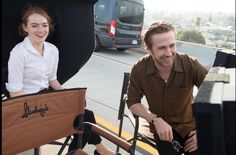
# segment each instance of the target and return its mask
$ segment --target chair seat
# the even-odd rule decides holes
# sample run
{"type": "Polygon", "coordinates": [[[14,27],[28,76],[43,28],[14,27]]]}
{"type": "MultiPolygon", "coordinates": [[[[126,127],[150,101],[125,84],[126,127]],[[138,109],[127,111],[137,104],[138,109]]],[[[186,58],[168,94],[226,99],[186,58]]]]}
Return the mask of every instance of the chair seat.
{"type": "Polygon", "coordinates": [[[148,122],[144,119],[139,117],[139,124],[140,122],[139,127],[139,134],[141,134],[149,138],[150,139],[154,140],[154,136],[153,133],[150,132],[150,126],[148,122]]]}

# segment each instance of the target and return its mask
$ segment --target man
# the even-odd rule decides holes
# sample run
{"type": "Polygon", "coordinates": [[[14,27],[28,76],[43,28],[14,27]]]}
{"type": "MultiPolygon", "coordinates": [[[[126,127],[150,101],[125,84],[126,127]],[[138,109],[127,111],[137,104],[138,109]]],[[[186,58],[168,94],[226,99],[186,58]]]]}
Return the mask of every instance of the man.
{"type": "Polygon", "coordinates": [[[161,20],[150,25],[144,36],[145,48],[149,53],[139,60],[133,67],[130,75],[130,79],[128,89],[128,98],[127,103],[131,112],[147,120],[150,124],[151,131],[154,135],[158,151],[160,155],[179,155],[183,153],[190,155],[196,154],[197,150],[197,139],[195,127],[195,121],[192,114],[192,99],[193,87],[195,84],[198,88],[204,79],[208,71],[195,59],[181,53],[176,52],[176,36],[174,27],[168,23],[161,20]],[[144,94],[146,98],[149,106],[149,109],[140,103],[144,94]],[[172,146],[177,143],[184,147],[179,150],[172,146]]]}

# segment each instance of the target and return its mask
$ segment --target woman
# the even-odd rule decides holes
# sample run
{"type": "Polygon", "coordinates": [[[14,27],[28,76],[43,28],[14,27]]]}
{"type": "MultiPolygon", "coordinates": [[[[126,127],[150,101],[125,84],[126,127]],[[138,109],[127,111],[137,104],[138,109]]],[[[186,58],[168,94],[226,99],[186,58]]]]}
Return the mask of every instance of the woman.
{"type": "MultiPolygon", "coordinates": [[[[50,87],[54,90],[64,89],[58,81],[57,78],[57,70],[59,58],[59,53],[57,47],[52,44],[45,41],[48,36],[50,28],[52,30],[52,21],[48,14],[42,8],[38,7],[28,7],[24,12],[22,18],[22,22],[18,28],[18,33],[22,36],[26,38],[12,49],[8,63],[8,83],[6,83],[6,87],[9,92],[10,97],[14,97],[22,95],[35,93],[45,91],[50,87]]],[[[85,128],[83,136],[83,148],[86,143],[93,144],[96,146],[95,154],[108,155],[114,155],[115,153],[109,149],[104,146],[100,137],[100,136],[95,133],[91,133],[90,131],[85,128]]],[[[96,123],[95,121],[93,112],[85,109],[85,115],[84,120],[89,122],[96,123]]],[[[75,137],[69,149],[69,151],[76,148],[77,139],[75,134],[75,137]]]]}

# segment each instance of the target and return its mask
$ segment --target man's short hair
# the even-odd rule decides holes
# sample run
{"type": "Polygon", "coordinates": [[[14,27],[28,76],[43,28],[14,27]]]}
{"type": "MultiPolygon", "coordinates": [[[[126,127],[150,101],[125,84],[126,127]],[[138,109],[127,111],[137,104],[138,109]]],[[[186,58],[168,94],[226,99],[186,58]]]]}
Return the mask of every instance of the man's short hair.
{"type": "Polygon", "coordinates": [[[173,25],[172,25],[169,23],[165,21],[159,21],[152,23],[144,33],[143,38],[145,44],[148,49],[151,49],[152,47],[152,35],[157,34],[163,33],[167,32],[172,31],[175,33],[175,29],[174,29],[173,25]]]}

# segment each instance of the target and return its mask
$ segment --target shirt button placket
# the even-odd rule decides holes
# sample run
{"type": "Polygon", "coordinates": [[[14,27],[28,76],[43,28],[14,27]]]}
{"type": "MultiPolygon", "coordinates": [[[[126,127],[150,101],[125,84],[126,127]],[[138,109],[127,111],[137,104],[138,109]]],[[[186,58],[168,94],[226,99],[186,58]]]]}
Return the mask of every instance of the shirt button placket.
{"type": "Polygon", "coordinates": [[[166,99],[167,101],[167,85],[166,82],[163,89],[164,89],[163,93],[164,91],[163,98],[163,110],[164,118],[166,116],[167,106],[166,99]]]}

